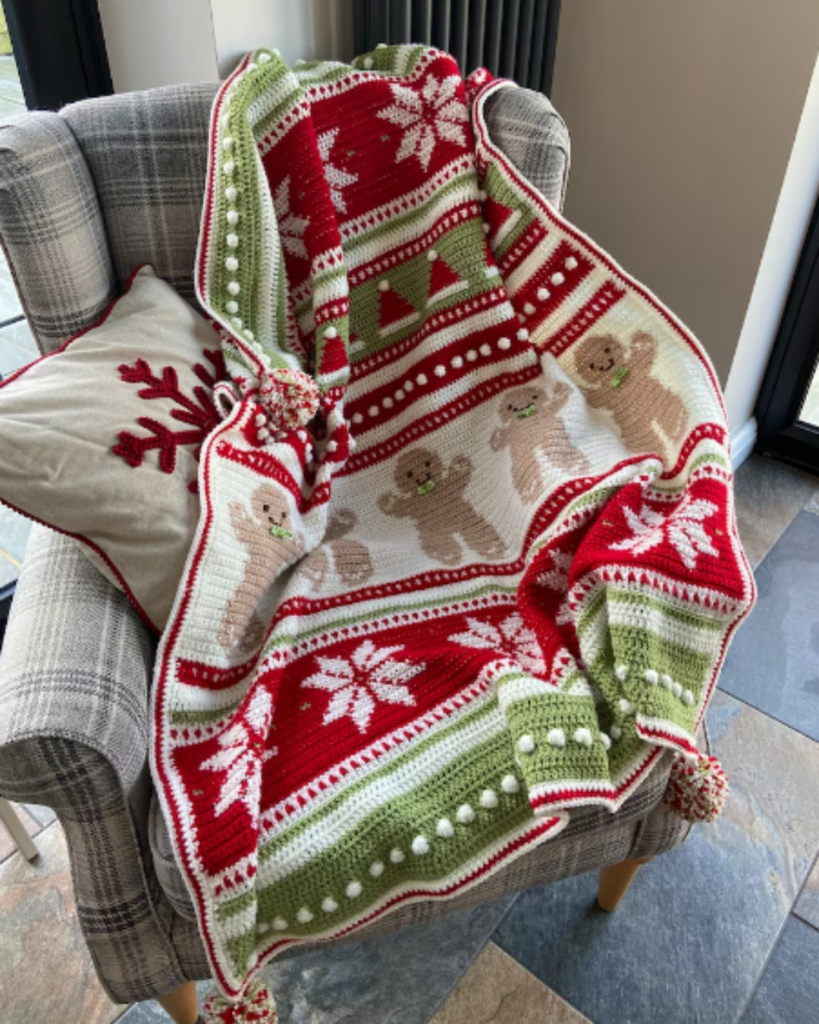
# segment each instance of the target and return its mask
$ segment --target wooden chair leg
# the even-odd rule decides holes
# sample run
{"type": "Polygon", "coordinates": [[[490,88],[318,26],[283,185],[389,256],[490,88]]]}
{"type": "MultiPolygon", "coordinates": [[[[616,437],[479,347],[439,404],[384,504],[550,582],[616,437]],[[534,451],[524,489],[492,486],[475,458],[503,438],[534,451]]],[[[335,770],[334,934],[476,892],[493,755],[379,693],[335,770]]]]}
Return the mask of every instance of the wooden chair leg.
{"type": "Polygon", "coordinates": [[[199,1011],[196,987],[193,981],[183,983],[173,991],[165,995],[157,997],[157,1001],[169,1015],[175,1024],[196,1024],[199,1018],[199,1011]]]}
{"type": "Polygon", "coordinates": [[[601,870],[597,902],[599,907],[608,912],[612,912],[616,909],[629,887],[640,867],[652,859],[649,857],[640,859],[629,859],[601,870]]]}

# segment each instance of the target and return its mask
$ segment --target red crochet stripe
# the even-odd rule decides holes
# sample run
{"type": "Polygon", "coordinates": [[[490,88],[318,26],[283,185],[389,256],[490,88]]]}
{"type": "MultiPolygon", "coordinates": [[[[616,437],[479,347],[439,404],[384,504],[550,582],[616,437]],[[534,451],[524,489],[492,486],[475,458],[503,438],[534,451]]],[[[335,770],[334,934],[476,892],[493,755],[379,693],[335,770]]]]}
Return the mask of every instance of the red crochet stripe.
{"type": "Polygon", "coordinates": [[[618,289],[613,281],[606,281],[567,323],[538,346],[541,350],[549,352],[557,358],[623,298],[628,293],[618,289]]]}
{"type": "Polygon", "coordinates": [[[501,374],[491,380],[481,383],[466,394],[446,404],[434,413],[417,419],[388,440],[353,454],[338,475],[349,475],[361,469],[367,468],[400,451],[432,431],[480,405],[504,391],[526,383],[539,377],[542,371],[538,364],[516,372],[501,374]]]}

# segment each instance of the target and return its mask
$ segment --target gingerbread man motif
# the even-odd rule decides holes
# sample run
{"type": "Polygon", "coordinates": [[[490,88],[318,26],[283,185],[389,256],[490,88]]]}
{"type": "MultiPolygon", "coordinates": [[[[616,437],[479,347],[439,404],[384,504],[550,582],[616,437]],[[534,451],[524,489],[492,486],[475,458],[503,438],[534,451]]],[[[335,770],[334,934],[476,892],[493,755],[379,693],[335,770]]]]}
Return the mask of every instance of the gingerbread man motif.
{"type": "Polygon", "coordinates": [[[378,500],[379,509],[390,517],[414,519],[422,549],[429,558],[451,566],[460,564],[463,556],[460,538],[469,550],[486,559],[497,559],[505,554],[504,544],[494,527],[476,511],[463,495],[473,473],[473,466],[466,456],[456,456],[447,471],[438,454],[427,449],[417,448],[403,453],[396,464],[393,478],[401,496],[390,493],[382,494],[378,500]]]}
{"type": "Polygon", "coordinates": [[[315,584],[316,588],[320,588],[331,571],[346,584],[353,585],[363,583],[372,576],[373,566],[369,551],[364,544],[346,536],[357,526],[357,517],[351,509],[338,509],[330,518],[324,537],[324,543],[309,556],[300,567],[300,571],[315,584]]]}
{"type": "Polygon", "coordinates": [[[591,468],[588,459],[571,441],[563,421],[558,414],[571,397],[572,389],[566,382],[557,381],[550,396],[541,386],[536,384],[509,392],[502,396],[498,409],[502,425],[494,431],[490,439],[490,446],[496,453],[508,447],[511,456],[512,478],[514,487],[524,502],[531,502],[541,494],[545,484],[542,467],[536,455],[542,451],[553,465],[572,473],[582,473],[591,468]]]}
{"type": "Polygon", "coordinates": [[[575,353],[575,365],[580,376],[589,387],[583,391],[590,406],[609,410],[620,431],[624,445],[631,451],[669,455],[666,438],[675,444],[683,439],[689,413],[680,397],[651,375],[657,352],[657,341],[645,331],[633,334],[629,350],[612,335],[589,336],[581,343],[575,353]]]}
{"type": "Polygon", "coordinates": [[[252,656],[263,641],[266,624],[257,612],[258,603],[284,567],[298,560],[305,551],[305,537],[292,526],[287,500],[280,488],[269,483],[260,485],[252,492],[249,509],[238,501],[230,505],[231,524],[238,540],[244,545],[248,554],[243,577],[228,604],[219,632],[219,642],[228,655],[242,658],[252,656]]]}

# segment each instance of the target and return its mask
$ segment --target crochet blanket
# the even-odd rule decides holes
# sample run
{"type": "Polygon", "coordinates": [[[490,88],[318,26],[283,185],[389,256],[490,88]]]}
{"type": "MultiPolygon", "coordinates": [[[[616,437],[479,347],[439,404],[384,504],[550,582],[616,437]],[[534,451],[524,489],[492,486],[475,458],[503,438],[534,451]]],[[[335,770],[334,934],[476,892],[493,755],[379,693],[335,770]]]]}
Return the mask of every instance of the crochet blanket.
{"type": "Polygon", "coordinates": [[[190,888],[215,978],[227,996],[239,995],[261,962],[296,945],[340,937],[410,901],[445,899],[481,881],[564,828],[574,807],[593,803],[616,811],[668,749],[696,756],[695,736],[731,636],[754,599],[753,581],[735,531],[726,417],[713,369],[699,344],[677,319],[598,247],[559,216],[491,143],[482,110],[489,94],[512,85],[478,71],[464,84],[452,59],[433,49],[405,46],[379,49],[347,66],[335,63],[287,65],[269,50],[249,55],[220,91],[213,107],[206,195],[196,273],[200,301],[220,326],[231,380],[216,386],[221,422],[202,447],[200,467],[201,522],[157,661],[152,766],[178,858],[190,888]]]}

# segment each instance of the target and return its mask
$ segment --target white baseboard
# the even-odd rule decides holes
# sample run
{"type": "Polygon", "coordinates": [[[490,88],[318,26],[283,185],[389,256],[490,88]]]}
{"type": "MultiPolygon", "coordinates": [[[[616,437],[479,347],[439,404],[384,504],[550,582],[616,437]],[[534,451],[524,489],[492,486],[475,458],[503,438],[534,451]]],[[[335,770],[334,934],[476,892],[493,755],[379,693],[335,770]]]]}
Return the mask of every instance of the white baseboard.
{"type": "Polygon", "coordinates": [[[753,450],[757,437],[757,425],[754,417],[750,417],[736,430],[731,433],[732,464],[734,471],[746,460],[753,450]]]}

